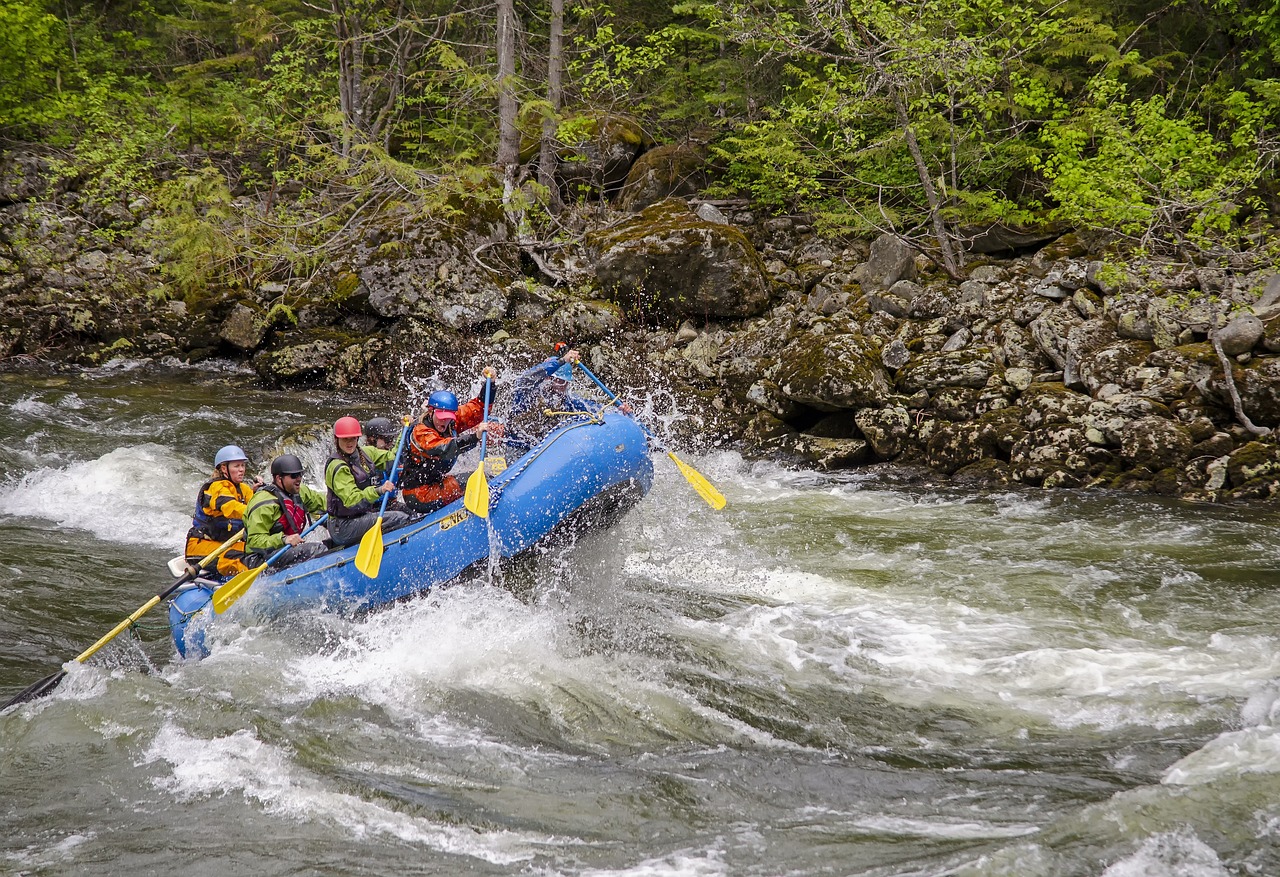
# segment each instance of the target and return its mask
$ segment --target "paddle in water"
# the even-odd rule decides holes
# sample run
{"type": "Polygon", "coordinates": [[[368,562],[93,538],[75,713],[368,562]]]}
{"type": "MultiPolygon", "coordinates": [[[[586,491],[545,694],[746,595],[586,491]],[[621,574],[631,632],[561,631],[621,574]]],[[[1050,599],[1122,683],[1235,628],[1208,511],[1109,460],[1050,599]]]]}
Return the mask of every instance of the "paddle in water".
{"type": "MultiPolygon", "coordinates": [[[[724,508],[727,502],[724,496],[698,471],[682,460],[651,431],[637,420],[637,423],[655,445],[661,450],[674,462],[678,469],[699,495],[713,508],[719,510],[724,508]]],[[[616,404],[620,404],[619,398],[611,391],[581,362],[575,364],[616,404]]]]}
{"type": "MultiPolygon", "coordinates": [[[[464,496],[464,507],[478,517],[487,518],[489,514],[490,497],[485,472],[485,459],[487,446],[488,430],[486,424],[486,429],[482,432],[479,463],[476,470],[468,479],[464,496]]],[[[487,424],[491,395],[491,387],[494,371],[487,367],[484,371],[485,383],[485,391],[482,421],[487,424]]]]}
{"type": "MultiPolygon", "coordinates": [[[[78,664],[84,662],[123,631],[129,628],[141,617],[188,582],[195,578],[199,572],[243,538],[243,530],[238,530],[212,552],[201,559],[195,567],[190,567],[172,583],[159,592],[90,647],[74,659],[78,664]]],[[[64,669],[29,686],[3,705],[0,710],[37,699],[51,692],[68,673],[64,669]]]]}
{"type": "MultiPolygon", "coordinates": [[[[212,602],[215,613],[222,613],[244,594],[265,569],[278,560],[291,546],[285,545],[263,563],[253,568],[242,571],[215,590],[212,596],[212,602]]],[[[303,538],[327,520],[329,514],[324,514],[300,534],[303,538]]]]}
{"type": "MultiPolygon", "coordinates": [[[[384,492],[377,520],[361,540],[355,559],[355,566],[362,573],[370,578],[377,578],[384,549],[382,533],[382,520],[389,499],[394,490],[384,492]]],[[[404,425],[391,471],[387,479],[393,484],[399,469],[399,462],[411,428],[411,419],[405,415],[404,425]]]]}

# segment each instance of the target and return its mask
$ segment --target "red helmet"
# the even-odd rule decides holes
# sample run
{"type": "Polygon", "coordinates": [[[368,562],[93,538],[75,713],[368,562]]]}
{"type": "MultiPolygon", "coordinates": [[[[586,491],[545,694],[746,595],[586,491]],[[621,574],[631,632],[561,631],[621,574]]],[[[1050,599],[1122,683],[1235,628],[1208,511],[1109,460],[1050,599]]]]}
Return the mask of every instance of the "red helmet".
{"type": "Polygon", "coordinates": [[[362,429],[361,424],[358,419],[352,416],[344,416],[336,421],[333,428],[335,438],[359,438],[362,434],[362,429]]]}

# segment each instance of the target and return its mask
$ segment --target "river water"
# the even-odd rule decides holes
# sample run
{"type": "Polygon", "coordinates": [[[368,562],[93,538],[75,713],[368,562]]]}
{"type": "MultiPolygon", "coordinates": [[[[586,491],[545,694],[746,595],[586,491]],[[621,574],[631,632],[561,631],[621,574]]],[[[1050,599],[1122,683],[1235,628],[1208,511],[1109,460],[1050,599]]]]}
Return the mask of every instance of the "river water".
{"type": "MultiPolygon", "coordinates": [[[[1280,875],[1280,600],[1275,513],[1088,493],[955,493],[793,471],[722,452],[687,458],[729,497],[724,512],[710,510],[661,453],[653,492],[615,528],[476,580],[357,619],[321,615],[217,626],[208,660],[178,661],[158,610],[68,676],[52,696],[0,713],[0,874],[294,874],[757,875],[1004,875],[1008,877],[1280,875]]],[[[233,368],[172,372],[126,363],[72,377],[0,374],[0,703],[73,658],[169,582],[163,563],[180,549],[192,499],[216,447],[235,439],[261,464],[283,434],[302,444],[316,484],[324,443],[310,425],[379,413],[339,397],[264,393],[233,368]]]]}

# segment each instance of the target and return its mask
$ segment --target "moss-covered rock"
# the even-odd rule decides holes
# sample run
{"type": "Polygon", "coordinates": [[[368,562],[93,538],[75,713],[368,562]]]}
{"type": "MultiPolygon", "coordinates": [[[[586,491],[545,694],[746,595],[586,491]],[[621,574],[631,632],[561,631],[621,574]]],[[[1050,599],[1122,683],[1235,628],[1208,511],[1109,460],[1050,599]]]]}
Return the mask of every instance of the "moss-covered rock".
{"type": "Polygon", "coordinates": [[[630,168],[619,196],[619,207],[628,210],[640,210],[669,197],[686,197],[697,193],[706,183],[706,147],[699,143],[680,143],[658,146],[642,154],[630,168]]]}
{"type": "Polygon", "coordinates": [[[844,334],[831,337],[800,336],[793,339],[779,365],[775,379],[782,393],[786,398],[821,411],[832,411],[876,406],[891,392],[891,385],[887,374],[879,360],[879,350],[860,335],[844,334]]]}
{"type": "Polygon", "coordinates": [[[1002,371],[996,363],[991,349],[985,346],[974,346],[959,350],[918,355],[897,371],[896,381],[899,391],[908,394],[923,390],[931,392],[946,387],[984,388],[992,376],[1002,371]]]}
{"type": "Polygon", "coordinates": [[[596,255],[595,271],[603,293],[629,313],[657,322],[677,323],[685,317],[743,318],[761,313],[769,301],[770,283],[762,261],[743,233],[738,228],[702,221],[678,199],[669,199],[644,210],[641,214],[612,228],[588,236],[587,244],[596,255]]]}

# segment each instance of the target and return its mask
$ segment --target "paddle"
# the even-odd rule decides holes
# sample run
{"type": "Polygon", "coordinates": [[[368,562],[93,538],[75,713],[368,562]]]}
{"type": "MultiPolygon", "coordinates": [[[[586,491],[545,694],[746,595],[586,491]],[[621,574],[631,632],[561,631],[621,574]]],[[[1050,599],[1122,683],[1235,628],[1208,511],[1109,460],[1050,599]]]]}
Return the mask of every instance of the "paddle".
{"type": "MultiPolygon", "coordinates": [[[[244,570],[216,589],[212,596],[212,602],[215,613],[222,613],[243,595],[265,569],[279,559],[291,546],[285,545],[263,563],[251,569],[244,570]]],[[[303,531],[300,536],[304,537],[327,520],[329,514],[324,514],[303,531]]]]}
{"type": "MultiPolygon", "coordinates": [[[[212,552],[201,559],[194,568],[189,568],[172,583],[154,596],[89,648],[74,659],[77,663],[83,663],[100,649],[162,601],[197,576],[199,572],[237,542],[244,538],[243,530],[238,530],[212,552]]],[[[31,685],[0,707],[0,711],[14,705],[37,699],[52,691],[67,674],[63,669],[31,685]]]]}
{"type": "MultiPolygon", "coordinates": [[[[370,578],[376,578],[379,572],[383,553],[382,520],[389,499],[394,490],[384,493],[376,522],[365,534],[360,543],[355,560],[355,565],[358,570],[370,578]]],[[[411,427],[410,417],[404,416],[404,426],[388,481],[393,484],[399,469],[399,461],[411,427]]]]}
{"type": "MultiPolygon", "coordinates": [[[[657,447],[665,452],[676,465],[681,473],[701,497],[714,509],[723,509],[727,502],[724,496],[703,476],[691,466],[680,459],[651,431],[637,420],[636,422],[657,447]]],[[[615,404],[620,404],[619,398],[611,391],[582,363],[575,363],[615,404]]]]}
{"type": "MultiPolygon", "coordinates": [[[[464,507],[478,517],[487,518],[489,514],[489,489],[485,474],[485,458],[487,446],[488,432],[487,428],[482,434],[480,449],[480,459],[476,470],[468,479],[464,496],[464,507]]],[[[492,369],[486,368],[484,372],[485,382],[485,394],[482,421],[487,422],[491,395],[492,369]]]]}

